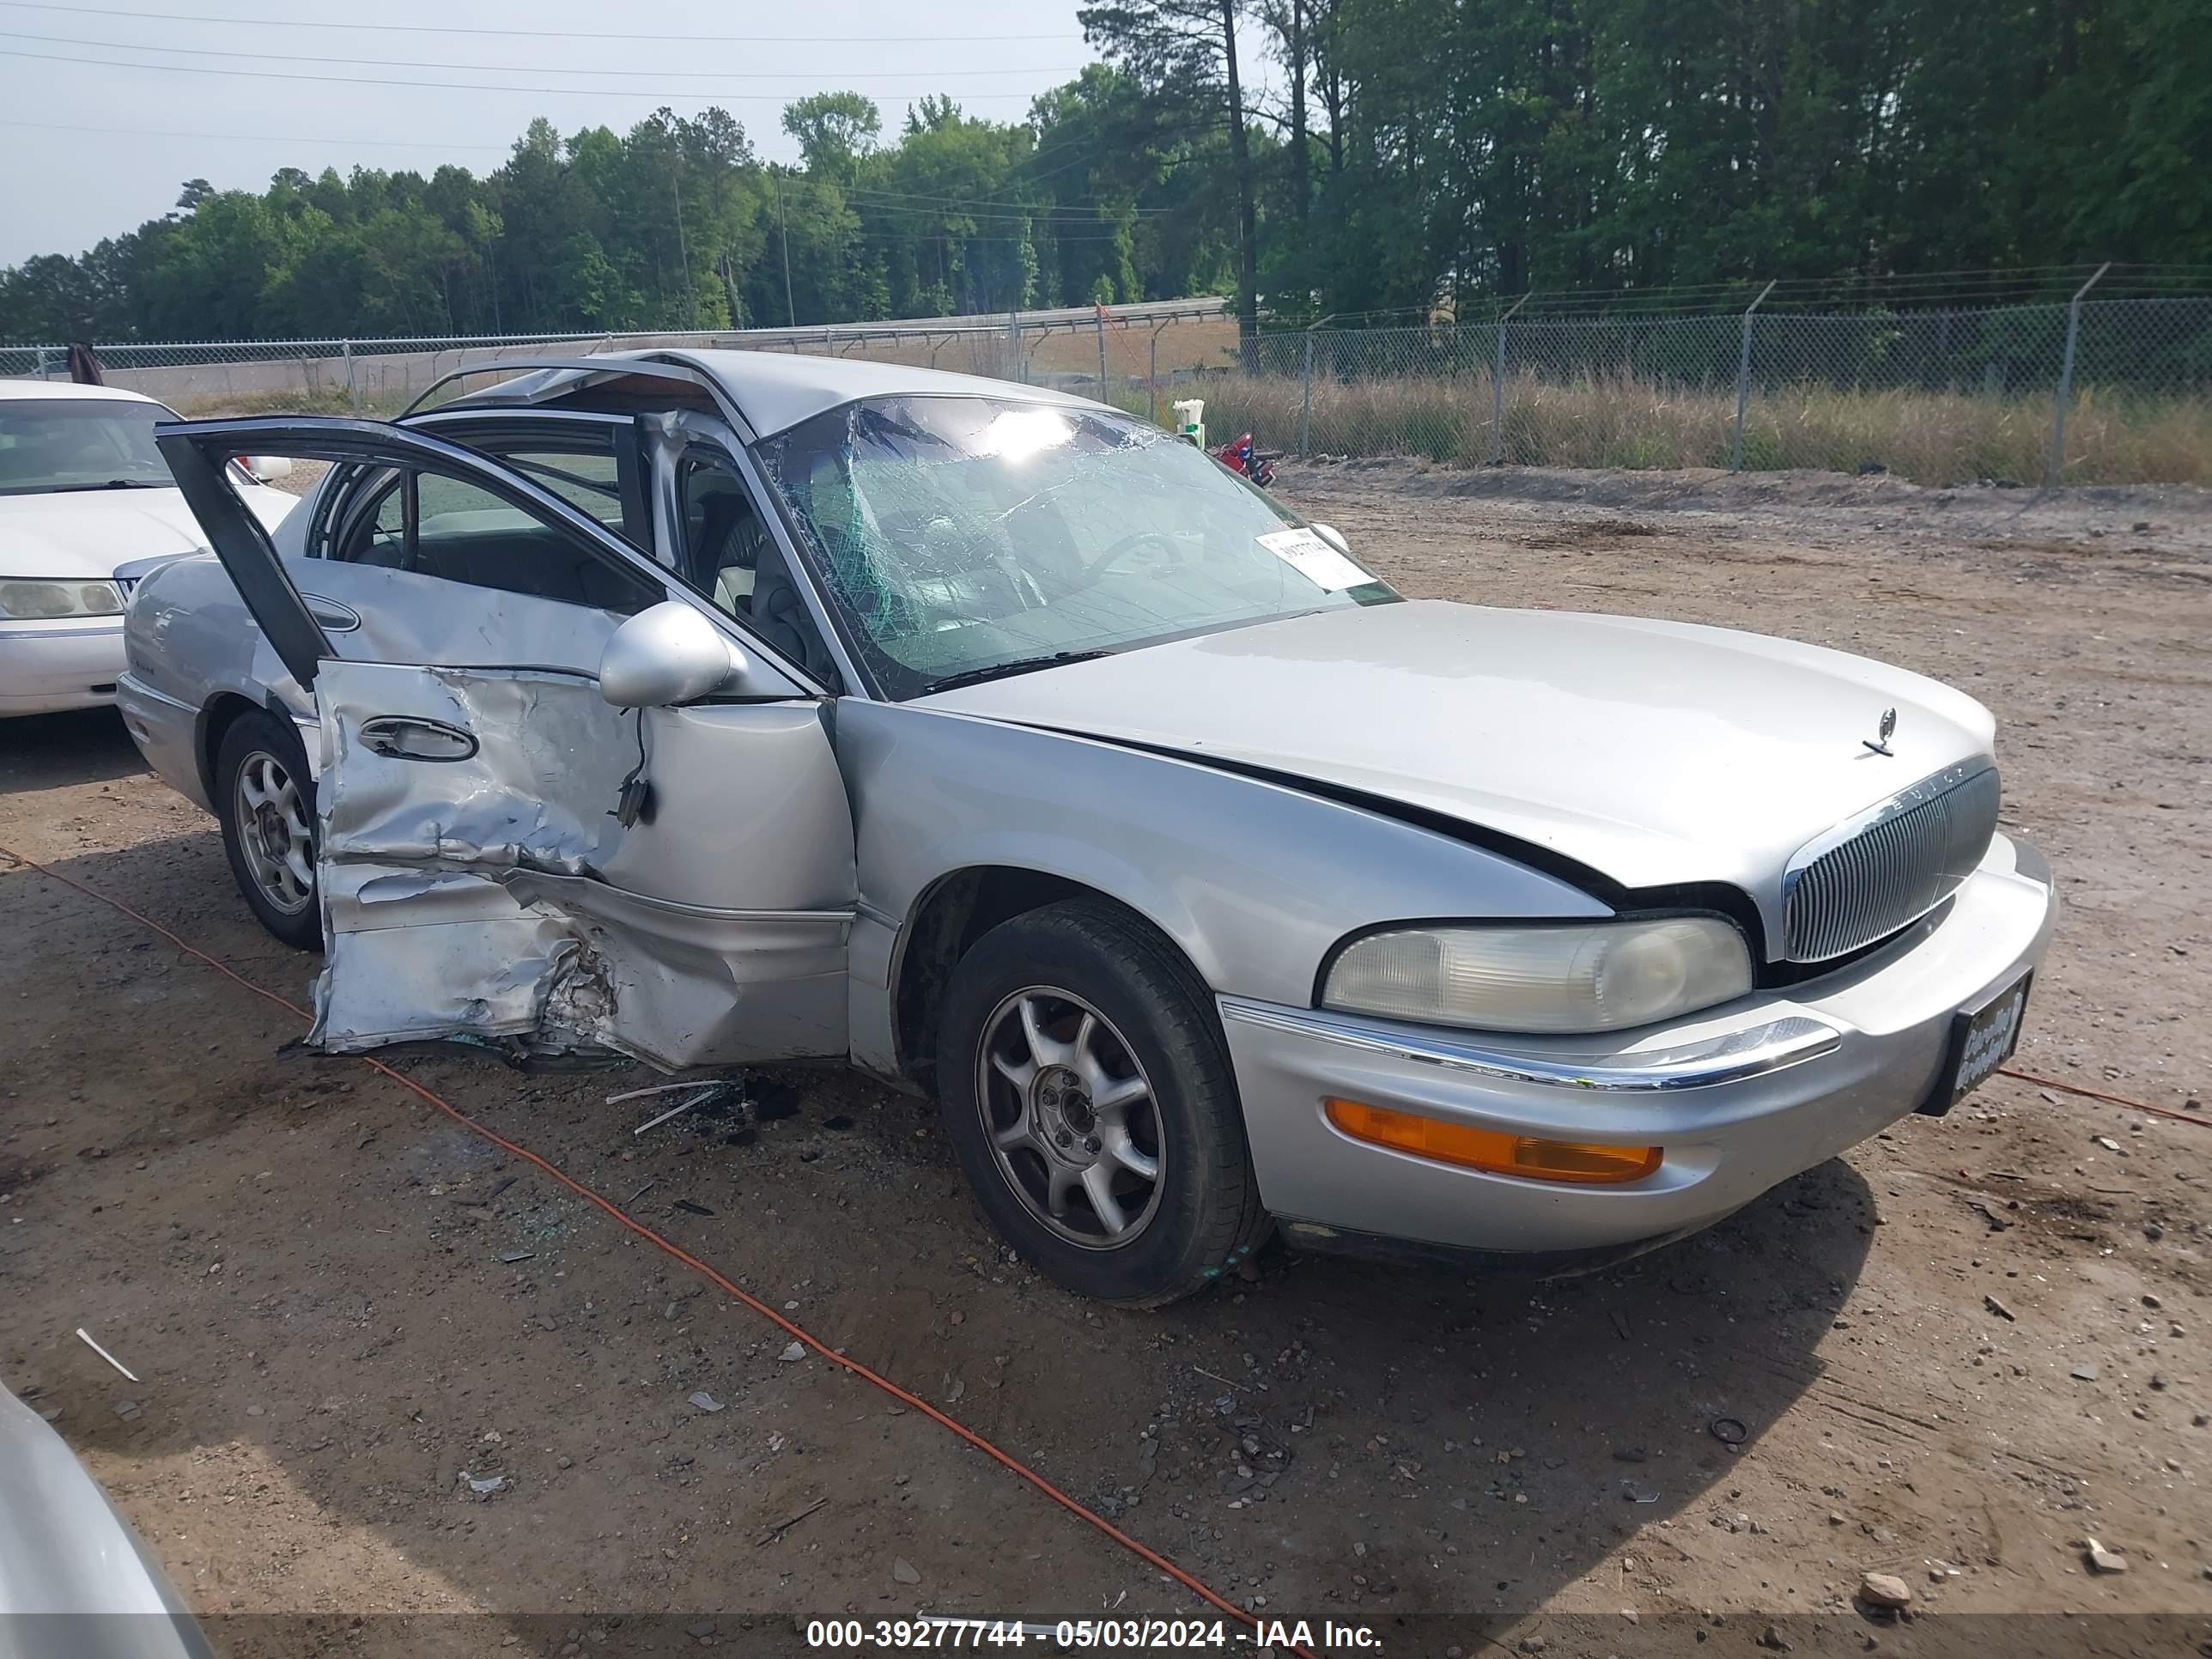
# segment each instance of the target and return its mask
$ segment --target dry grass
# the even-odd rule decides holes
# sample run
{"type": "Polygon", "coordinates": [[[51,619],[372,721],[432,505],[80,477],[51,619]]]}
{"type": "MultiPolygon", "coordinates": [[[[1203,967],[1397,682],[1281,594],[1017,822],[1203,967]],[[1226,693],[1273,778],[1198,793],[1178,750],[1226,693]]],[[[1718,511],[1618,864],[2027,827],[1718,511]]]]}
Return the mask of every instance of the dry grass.
{"type": "MultiPolygon", "coordinates": [[[[2053,402],[2048,394],[2014,396],[1805,386],[1755,392],[1746,422],[1743,463],[1747,469],[1885,470],[1924,484],[1984,481],[2041,482],[2047,465],[2053,402]]],[[[1735,413],[1732,388],[1678,387],[1625,375],[1554,381],[1514,374],[1506,380],[1504,459],[1522,464],[1634,469],[1728,466],[1735,413]]],[[[1421,457],[1451,465],[1480,465],[1498,458],[1491,376],[1478,371],[1456,378],[1316,381],[1305,447],[1313,453],[1421,457]]],[[[2212,483],[2212,398],[2081,392],[2069,420],[2065,481],[2077,483],[2212,483]]],[[[1264,446],[1297,447],[1304,416],[1302,384],[1296,376],[1209,375],[1200,386],[1210,433],[1257,432],[1264,446]]]]}
{"type": "MultiPolygon", "coordinates": [[[[343,388],[321,388],[312,393],[299,388],[248,391],[178,398],[173,404],[179,414],[190,418],[258,416],[274,414],[343,415],[356,413],[343,388]]],[[[362,413],[378,414],[364,401],[362,413]]],[[[396,404],[383,413],[398,413],[396,404]]]]}

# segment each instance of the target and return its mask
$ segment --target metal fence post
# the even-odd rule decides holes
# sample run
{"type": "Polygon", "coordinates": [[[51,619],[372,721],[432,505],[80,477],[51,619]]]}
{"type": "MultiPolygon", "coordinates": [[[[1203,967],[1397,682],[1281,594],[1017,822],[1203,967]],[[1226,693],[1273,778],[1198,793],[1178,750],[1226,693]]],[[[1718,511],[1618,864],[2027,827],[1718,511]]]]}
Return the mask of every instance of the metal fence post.
{"type": "Polygon", "coordinates": [[[1736,407],[1729,468],[1733,471],[1741,471],[1744,437],[1750,388],[1750,373],[1753,352],[1753,315],[1776,284],[1775,280],[1770,280],[1742,314],[1740,356],[1736,389],[1736,407]]]}
{"type": "Polygon", "coordinates": [[[1147,379],[1147,420],[1157,425],[1158,356],[1158,342],[1160,331],[1156,327],[1152,333],[1149,344],[1149,356],[1147,379]]]}
{"type": "Polygon", "coordinates": [[[1009,379],[1023,383],[1026,383],[1026,368],[1023,349],[1023,340],[1019,312],[1017,307],[1010,309],[1008,329],[1009,344],[1013,358],[1009,379]]]}
{"type": "Polygon", "coordinates": [[[1106,314],[1103,305],[1097,311],[1096,324],[1099,386],[1098,400],[1103,403],[1108,401],[1108,363],[1106,334],[1106,314]]]}
{"type": "Polygon", "coordinates": [[[361,407],[356,382],[353,343],[349,338],[342,342],[345,368],[346,382],[349,407],[355,413],[358,413],[361,407]]]}
{"type": "Polygon", "coordinates": [[[2111,267],[2109,262],[2100,265],[2074,295],[2069,304],[2060,375],[2055,401],[2053,424],[2047,473],[2047,486],[2056,487],[2062,482],[2064,460],[2064,436],[2070,401],[2072,379],[2075,361],[2081,308],[2083,299],[2111,267]]]}
{"type": "Polygon", "coordinates": [[[47,380],[49,375],[47,348],[41,346],[37,349],[37,376],[42,381],[47,380]]]}
{"type": "Polygon", "coordinates": [[[1310,424],[1315,349],[1314,331],[1310,328],[1304,335],[1301,415],[1297,452],[1302,457],[1310,453],[1310,424]]]}
{"type": "Polygon", "coordinates": [[[1493,429],[1494,443],[1493,465],[1504,465],[1506,459],[1506,447],[1504,423],[1504,382],[1507,358],[1507,324],[1531,295],[1525,292],[1499,319],[1497,329],[1496,357],[1493,373],[1493,429]]]}

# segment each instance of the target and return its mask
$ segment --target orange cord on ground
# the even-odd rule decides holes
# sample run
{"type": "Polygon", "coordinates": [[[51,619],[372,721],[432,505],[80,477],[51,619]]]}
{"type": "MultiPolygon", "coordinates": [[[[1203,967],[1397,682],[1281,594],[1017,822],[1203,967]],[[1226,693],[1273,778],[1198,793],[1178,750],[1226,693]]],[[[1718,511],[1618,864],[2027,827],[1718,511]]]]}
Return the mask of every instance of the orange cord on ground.
{"type": "MultiPolygon", "coordinates": [[[[374,1056],[362,1055],[362,1063],[424,1100],[471,1133],[530,1164],[681,1263],[830,1362],[852,1373],[932,1419],[1131,1553],[1243,1624],[1256,1626],[1260,1620],[1158,1553],[1131,1536],[1012,1456],[934,1406],[871,1369],[833,1350],[781,1312],[751,1295],[709,1265],[635,1218],[618,1206],[529,1149],[507,1139],[462,1112],[434,1091],[374,1056]]],[[[167,927],[105,893],[1,846],[0,855],[115,909],[246,989],[306,1020],[313,1017],[295,1003],[252,981],[167,927]]],[[[1291,1646],[1302,1659],[1314,1659],[1307,1648],[1291,1646]]]]}
{"type": "Polygon", "coordinates": [[[2194,1126],[2203,1127],[2211,1120],[2202,1115],[2191,1115],[2141,1103],[2128,1098],[2005,1067],[1999,1067],[1998,1074],[2081,1097],[2154,1115],[2194,1126]]]}

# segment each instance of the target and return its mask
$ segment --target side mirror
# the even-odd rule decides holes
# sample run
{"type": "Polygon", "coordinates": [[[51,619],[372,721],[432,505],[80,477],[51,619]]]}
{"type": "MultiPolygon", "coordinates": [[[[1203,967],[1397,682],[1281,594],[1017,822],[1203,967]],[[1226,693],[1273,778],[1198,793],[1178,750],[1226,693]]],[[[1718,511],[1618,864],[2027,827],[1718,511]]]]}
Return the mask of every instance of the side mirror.
{"type": "Polygon", "coordinates": [[[1351,547],[1346,537],[1334,526],[1314,521],[1310,526],[1313,532],[1334,550],[1347,557],[1352,556],[1351,547]]]}
{"type": "Polygon", "coordinates": [[[608,641],[599,665],[600,688],[606,702],[618,708],[663,707],[692,702],[743,677],[751,666],[743,652],[702,615],[682,601],[668,600],[648,608],[623,622],[608,641]]]}
{"type": "Polygon", "coordinates": [[[289,458],[283,456],[240,456],[238,461],[256,482],[265,483],[289,477],[293,471],[293,462],[289,458]]]}

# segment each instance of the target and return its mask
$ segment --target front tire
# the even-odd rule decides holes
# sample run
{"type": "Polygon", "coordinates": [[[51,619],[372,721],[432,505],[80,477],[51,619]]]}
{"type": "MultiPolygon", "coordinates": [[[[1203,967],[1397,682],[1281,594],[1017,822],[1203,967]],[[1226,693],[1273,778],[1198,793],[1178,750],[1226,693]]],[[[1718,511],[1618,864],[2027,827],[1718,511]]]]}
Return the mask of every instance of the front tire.
{"type": "Polygon", "coordinates": [[[939,1021],[937,1076],[948,1136],[986,1216],[1021,1255],[1070,1291],[1133,1307],[1161,1305],[1197,1291],[1247,1257],[1268,1224],[1252,1174],[1234,1078],[1209,994],[1179,954],[1149,928],[1104,903],[1070,900],[1012,918],[980,939],[954,969],[939,1021]]]}
{"type": "Polygon", "coordinates": [[[280,941],[298,950],[316,950],[322,945],[322,927],[316,882],[316,828],[314,782],[295,730],[263,710],[244,713],[226,729],[217,751],[214,794],[226,854],[240,890],[264,927],[280,941]]]}

